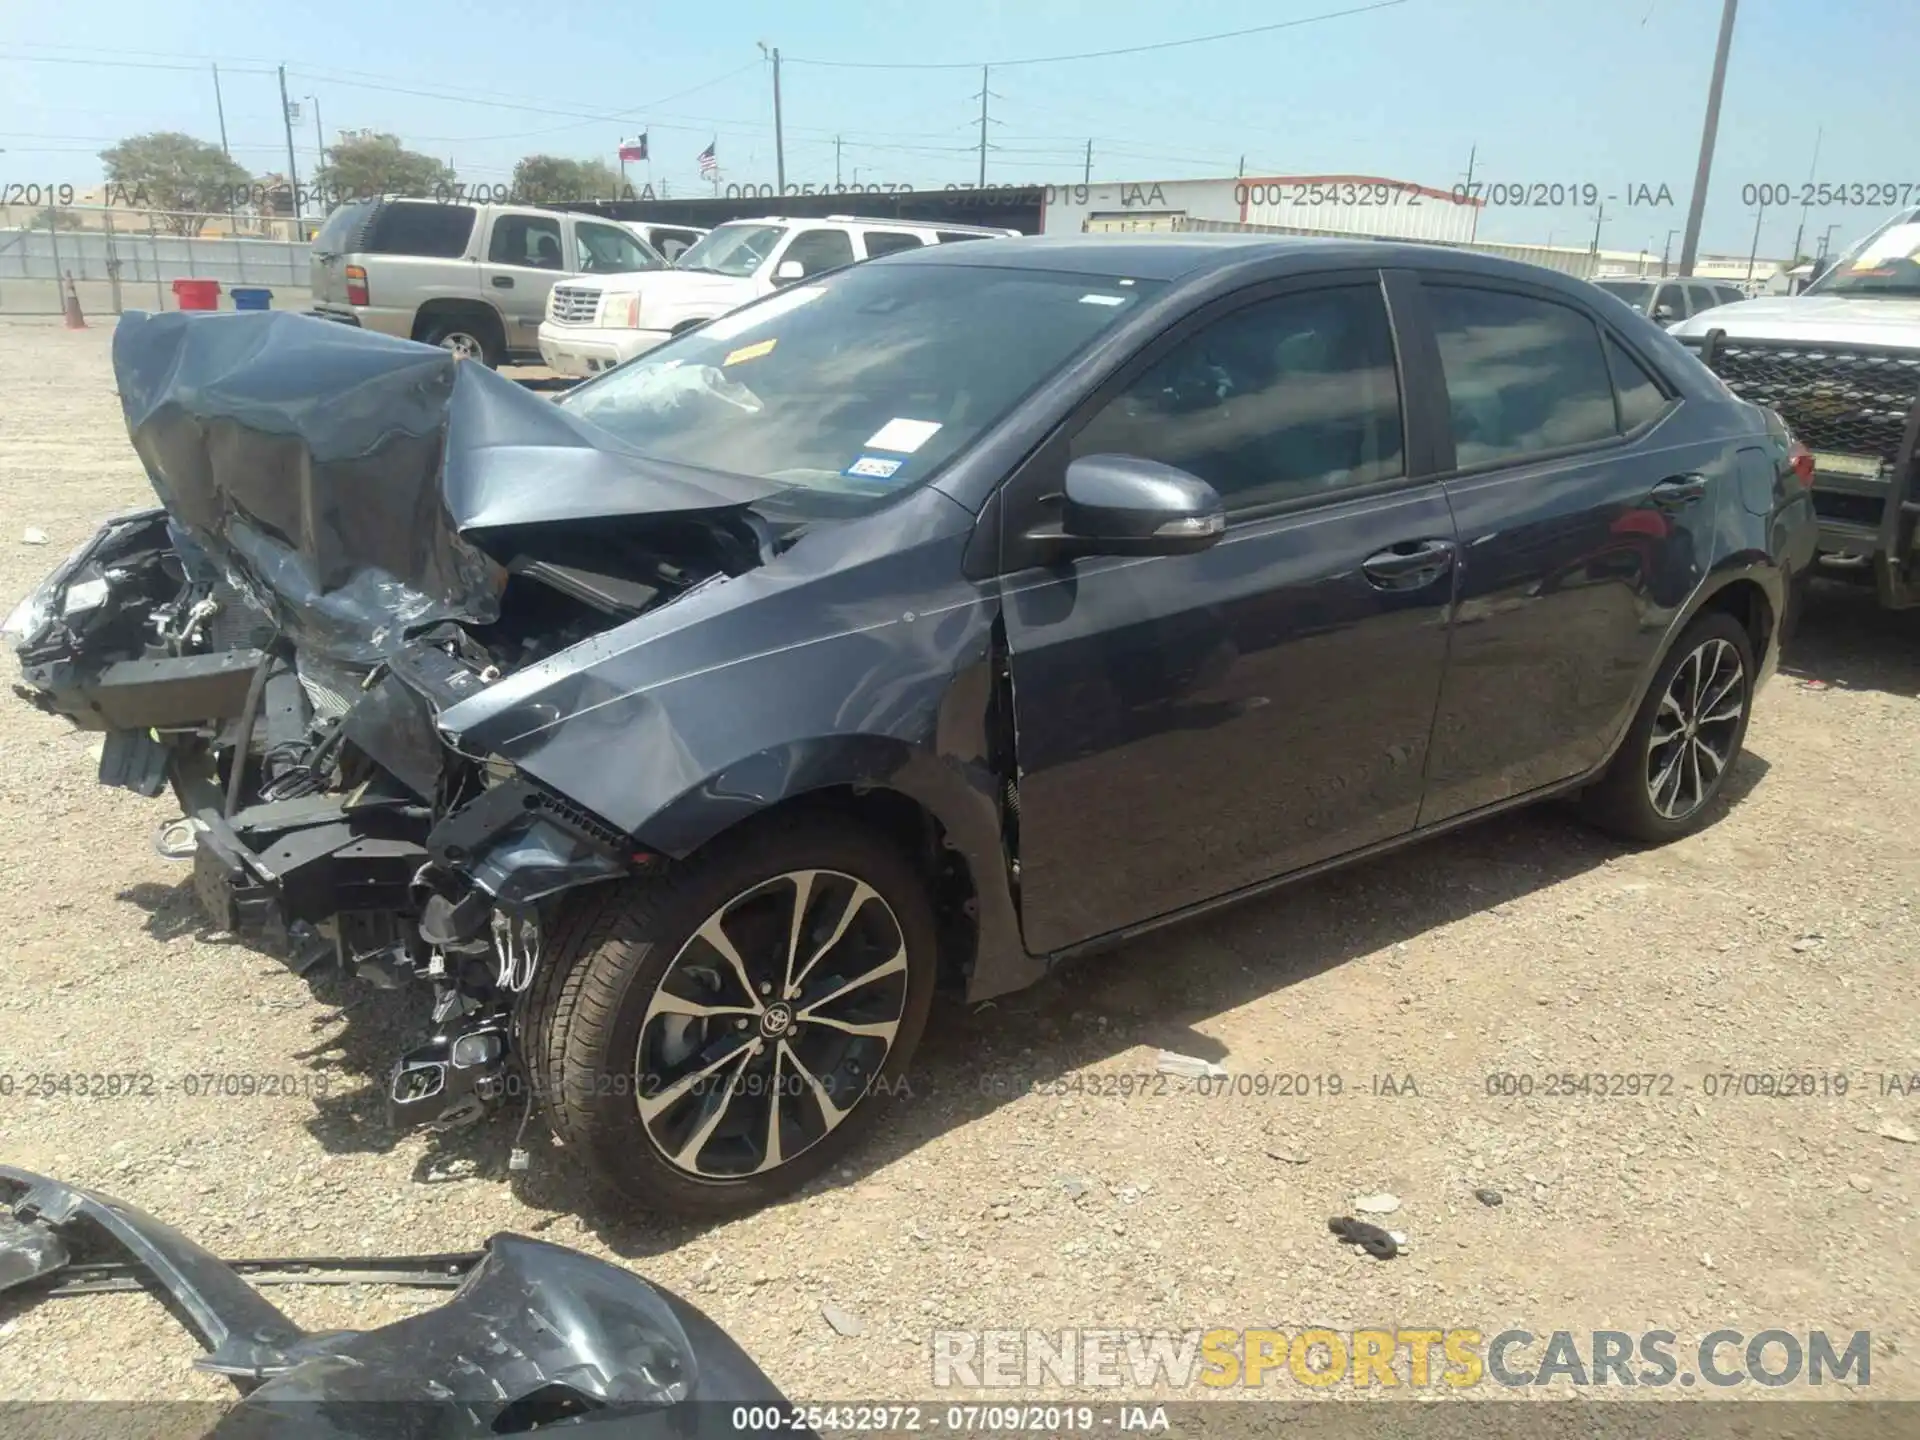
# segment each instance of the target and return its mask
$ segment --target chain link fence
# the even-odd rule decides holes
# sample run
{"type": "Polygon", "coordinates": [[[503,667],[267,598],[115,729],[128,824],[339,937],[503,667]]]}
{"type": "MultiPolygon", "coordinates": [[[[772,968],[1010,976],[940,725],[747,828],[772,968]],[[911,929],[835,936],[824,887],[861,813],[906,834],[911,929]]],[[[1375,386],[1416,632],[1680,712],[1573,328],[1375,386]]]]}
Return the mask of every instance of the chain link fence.
{"type": "Polygon", "coordinates": [[[117,315],[131,309],[160,310],[180,308],[172,283],[177,280],[213,281],[219,286],[220,308],[232,308],[235,289],[269,290],[271,308],[305,310],[310,306],[308,242],[245,233],[248,227],[287,230],[289,222],[220,215],[194,215],[120,207],[63,206],[36,210],[15,206],[0,208],[0,316],[60,316],[69,278],[86,314],[117,315]]]}

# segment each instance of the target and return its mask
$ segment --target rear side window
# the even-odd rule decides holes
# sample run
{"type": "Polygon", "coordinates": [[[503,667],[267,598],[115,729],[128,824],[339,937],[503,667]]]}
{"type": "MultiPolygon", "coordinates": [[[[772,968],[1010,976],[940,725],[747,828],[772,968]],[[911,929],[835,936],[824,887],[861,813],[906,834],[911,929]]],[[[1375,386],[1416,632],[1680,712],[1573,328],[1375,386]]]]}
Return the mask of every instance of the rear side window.
{"type": "Polygon", "coordinates": [[[560,225],[556,218],[547,216],[503,215],[495,220],[488,255],[489,263],[555,270],[564,270],[560,225]]]}
{"type": "Polygon", "coordinates": [[[1463,468],[1526,457],[1610,437],[1617,433],[1614,397],[1599,332],[1588,316],[1569,306],[1508,292],[1429,283],[1425,287],[1450,400],[1457,466],[1463,468]]]}
{"type": "Polygon", "coordinates": [[[334,254],[344,253],[348,249],[350,238],[374,210],[374,201],[361,201],[340,206],[333,211],[314,238],[312,248],[323,253],[334,254]]]}
{"type": "Polygon", "coordinates": [[[472,206],[401,201],[386,204],[373,224],[366,246],[368,252],[442,258],[456,258],[465,254],[472,233],[476,212],[472,206]]]}
{"type": "Polygon", "coordinates": [[[1704,285],[1690,285],[1686,287],[1691,314],[1699,314],[1705,310],[1713,308],[1722,303],[1711,287],[1704,285]]]}
{"type": "Polygon", "coordinates": [[[1162,461],[1205,479],[1232,509],[1245,509],[1374,483],[1404,474],[1401,418],[1394,349],[1384,305],[1377,287],[1350,286],[1278,297],[1235,310],[1180,342],[1102,409],[1072,441],[1071,455],[1122,454],[1162,461]]]}
{"type": "Polygon", "coordinates": [[[1721,304],[1729,304],[1743,302],[1746,298],[1745,293],[1734,287],[1722,286],[1714,288],[1721,304]]]}
{"type": "Polygon", "coordinates": [[[1605,339],[1605,349],[1618,403],[1620,429],[1630,432],[1650,422],[1664,412],[1669,402],[1657,383],[1644,367],[1609,336],[1605,339]]]}
{"type": "Polygon", "coordinates": [[[963,232],[944,230],[937,230],[935,234],[939,243],[957,243],[961,242],[982,240],[992,237],[972,232],[963,232]]]}
{"type": "Polygon", "coordinates": [[[877,258],[890,253],[921,247],[923,243],[919,236],[907,232],[885,231],[867,231],[863,238],[868,259],[877,258]]]}

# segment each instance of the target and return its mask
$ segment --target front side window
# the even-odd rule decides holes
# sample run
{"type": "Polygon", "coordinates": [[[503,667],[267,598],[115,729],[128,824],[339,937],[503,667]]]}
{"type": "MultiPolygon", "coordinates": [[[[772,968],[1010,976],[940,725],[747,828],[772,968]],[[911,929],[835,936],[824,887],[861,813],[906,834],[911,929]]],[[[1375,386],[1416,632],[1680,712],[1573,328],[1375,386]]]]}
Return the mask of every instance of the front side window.
{"type": "Polygon", "coordinates": [[[554,270],[564,270],[560,225],[557,219],[545,216],[505,215],[497,218],[494,224],[488,255],[489,263],[554,270]]]}
{"type": "Polygon", "coordinates": [[[815,229],[798,232],[780,258],[780,264],[797,263],[801,266],[801,279],[852,263],[855,259],[851,238],[847,231],[815,229]]]}
{"type": "Polygon", "coordinates": [[[1161,282],[1046,271],[934,265],[851,266],[815,282],[796,284],[709,322],[567,393],[558,403],[652,458],[770,480],[787,489],[777,499],[782,510],[820,517],[861,512],[925,481],[1100,335],[1148,302],[1161,282]]]}
{"type": "Polygon", "coordinates": [[[1521,459],[1617,434],[1614,397],[1598,331],[1588,316],[1568,306],[1508,292],[1428,282],[1424,287],[1435,330],[1449,396],[1457,467],[1521,459]]]}
{"type": "Polygon", "coordinates": [[[1632,307],[1645,313],[1652,286],[1645,282],[1621,281],[1599,281],[1599,286],[1632,307]]]}
{"type": "Polygon", "coordinates": [[[633,234],[616,226],[578,221],[576,228],[580,268],[583,273],[624,273],[664,268],[664,261],[633,234]]]}
{"type": "Polygon", "coordinates": [[[1208,481],[1232,510],[1249,508],[1372,483],[1404,474],[1401,412],[1393,343],[1383,300],[1376,286],[1349,286],[1277,297],[1239,308],[1179,343],[1101,410],[1073,440],[1072,455],[1123,454],[1161,461],[1208,481]]]}
{"type": "Polygon", "coordinates": [[[1661,324],[1672,324],[1689,317],[1690,311],[1681,285],[1669,284],[1658,289],[1648,314],[1661,324]],[[1662,313],[1663,309],[1671,313],[1662,313]]]}
{"type": "Polygon", "coordinates": [[[676,261],[676,268],[739,277],[750,277],[765,262],[787,232],[782,226],[750,223],[722,224],[693,245],[676,261]]]}

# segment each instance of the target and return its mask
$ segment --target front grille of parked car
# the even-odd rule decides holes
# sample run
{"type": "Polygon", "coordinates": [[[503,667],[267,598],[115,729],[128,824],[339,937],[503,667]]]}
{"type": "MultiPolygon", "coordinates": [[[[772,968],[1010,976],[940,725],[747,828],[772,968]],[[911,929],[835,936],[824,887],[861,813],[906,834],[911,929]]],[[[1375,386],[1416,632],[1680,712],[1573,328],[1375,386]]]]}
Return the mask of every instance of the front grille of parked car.
{"type": "Polygon", "coordinates": [[[1800,441],[1813,451],[1876,457],[1890,464],[1896,461],[1907,420],[1920,395],[1920,352],[1754,342],[1727,338],[1712,353],[1711,367],[1740,398],[1776,409],[1800,441]]]}
{"type": "Polygon", "coordinates": [[[557,286],[553,289],[549,317],[557,324],[591,325],[596,318],[601,292],[597,287],[557,286]]]}

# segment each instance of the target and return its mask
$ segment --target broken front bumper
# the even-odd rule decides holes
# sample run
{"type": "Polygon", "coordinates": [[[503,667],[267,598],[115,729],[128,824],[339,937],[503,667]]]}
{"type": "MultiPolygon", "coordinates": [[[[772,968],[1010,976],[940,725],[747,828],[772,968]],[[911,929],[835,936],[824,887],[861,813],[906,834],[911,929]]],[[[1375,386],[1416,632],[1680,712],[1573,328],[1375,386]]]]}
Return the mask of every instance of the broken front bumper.
{"type": "Polygon", "coordinates": [[[784,1406],[786,1400],[746,1353],[697,1308],[617,1266],[572,1250],[508,1233],[496,1234],[447,1304],[373,1331],[306,1332],[265,1299],[228,1264],[164,1223],[123,1201],[13,1167],[0,1166],[0,1292],[57,1286],[74,1253],[90,1243],[129,1258],[207,1349],[194,1367],[233,1378],[247,1393],[210,1433],[219,1440],[286,1435],[420,1440],[516,1433],[572,1417],[621,1419],[621,1434],[693,1435],[731,1433],[734,1405],[784,1406]]]}

